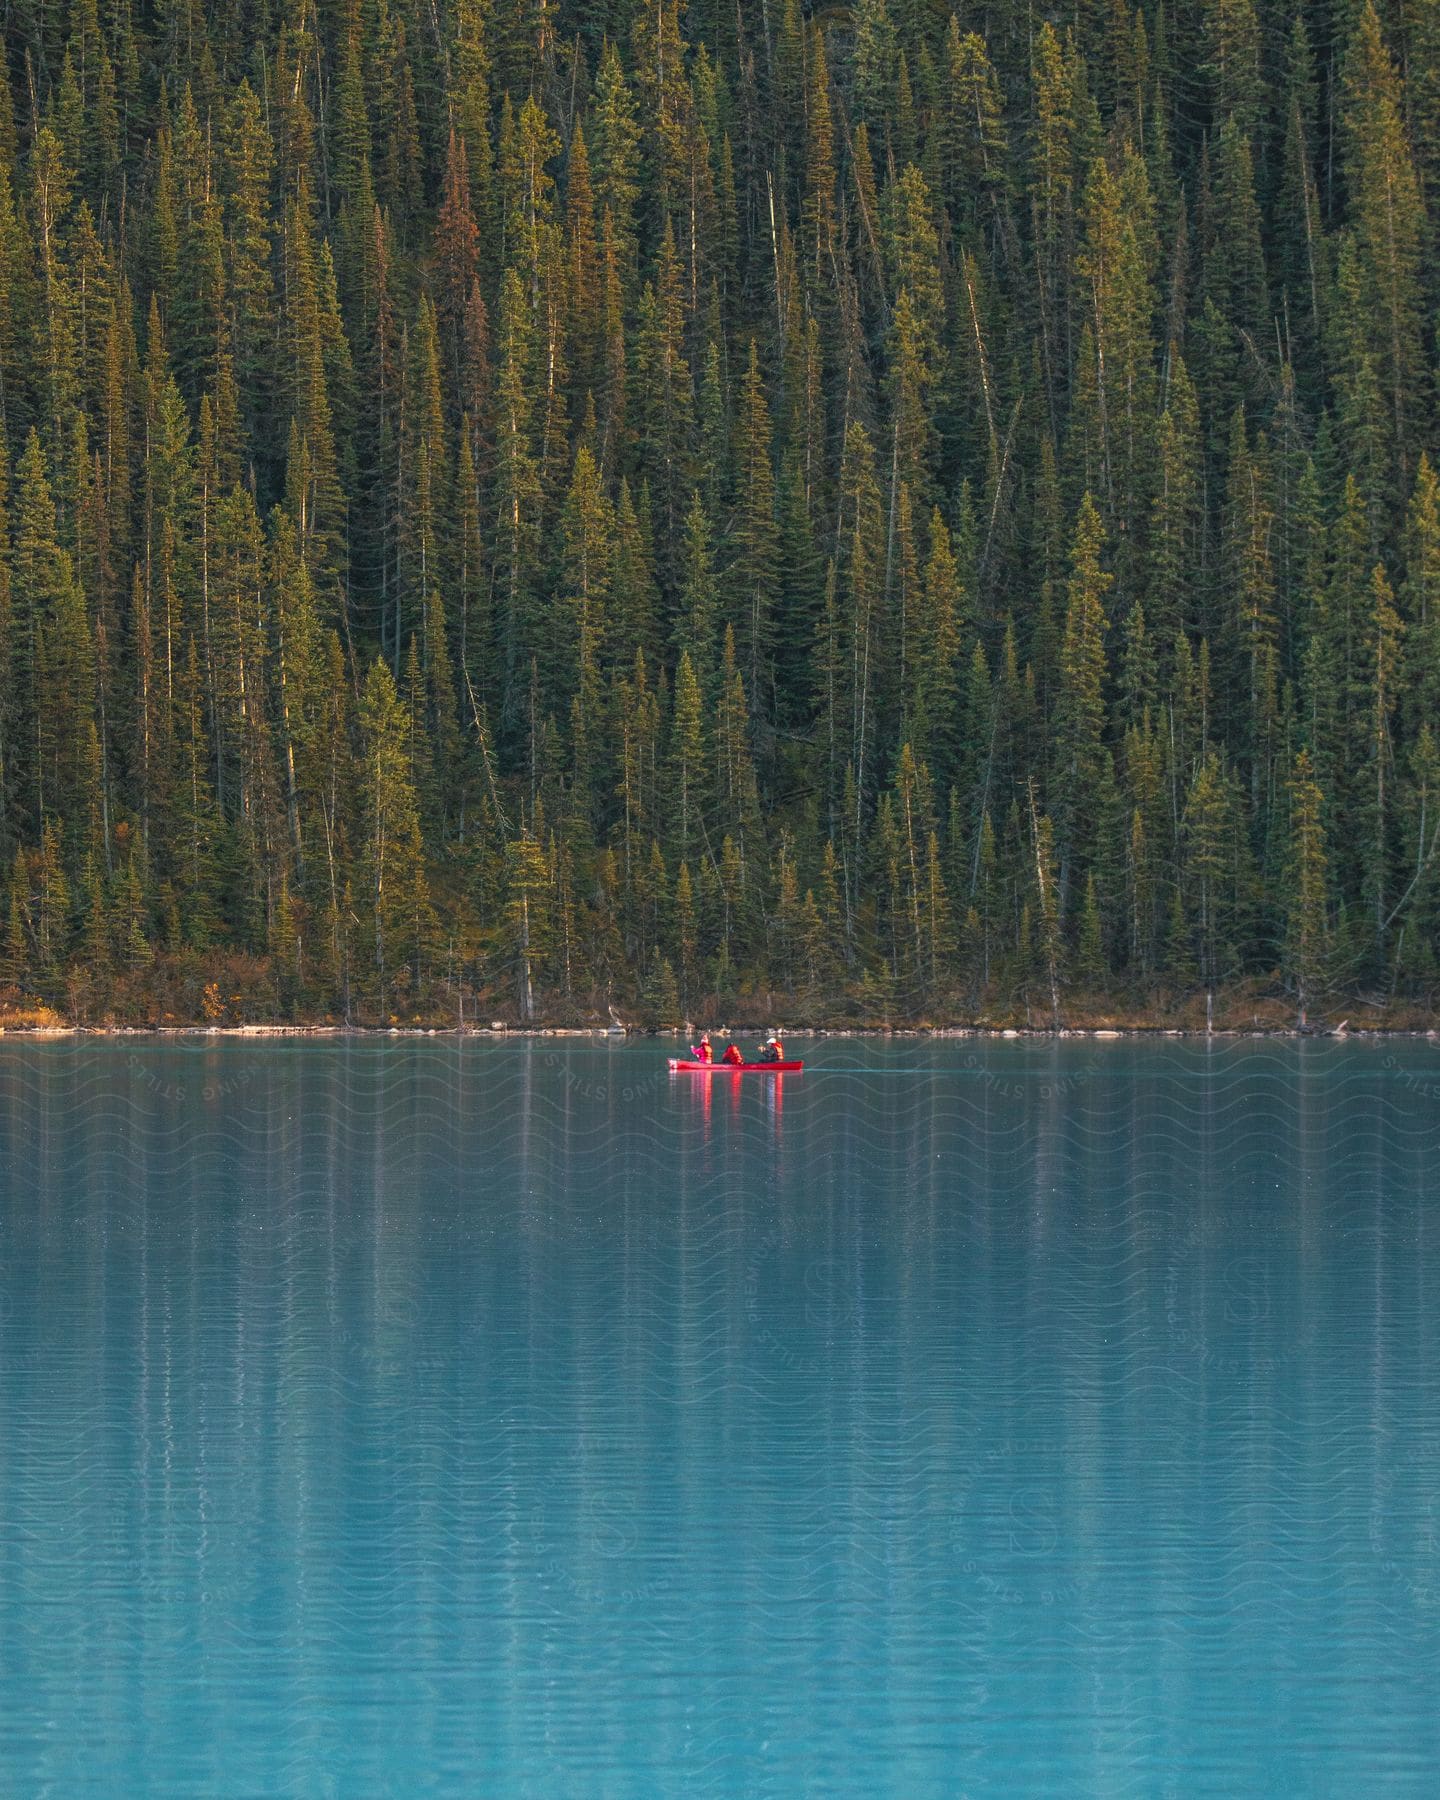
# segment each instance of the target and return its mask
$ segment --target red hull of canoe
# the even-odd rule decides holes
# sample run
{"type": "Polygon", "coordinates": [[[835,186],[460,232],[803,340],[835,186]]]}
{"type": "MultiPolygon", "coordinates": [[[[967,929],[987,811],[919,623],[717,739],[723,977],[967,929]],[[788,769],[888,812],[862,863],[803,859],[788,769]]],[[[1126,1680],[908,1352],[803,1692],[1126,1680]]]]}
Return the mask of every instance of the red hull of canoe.
{"type": "Polygon", "coordinates": [[[745,1073],[749,1072],[770,1073],[798,1072],[803,1069],[803,1060],[763,1063],[726,1063],[722,1060],[706,1063],[685,1059],[669,1059],[669,1068],[673,1072],[722,1073],[745,1073]]]}

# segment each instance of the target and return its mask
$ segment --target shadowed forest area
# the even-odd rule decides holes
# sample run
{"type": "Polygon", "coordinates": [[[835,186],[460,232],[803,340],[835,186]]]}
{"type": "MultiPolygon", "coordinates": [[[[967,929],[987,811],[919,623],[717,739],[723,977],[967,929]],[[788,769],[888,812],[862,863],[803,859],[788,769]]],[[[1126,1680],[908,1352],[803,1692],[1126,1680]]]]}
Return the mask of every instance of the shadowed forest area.
{"type": "Polygon", "coordinates": [[[0,994],[81,1020],[583,1021],[782,1016],[793,1023],[1191,1017],[1196,1006],[1424,1019],[1440,987],[1440,415],[1440,7],[1333,0],[1073,0],[1073,4],[630,0],[170,0],[11,0],[0,105],[0,994]]]}

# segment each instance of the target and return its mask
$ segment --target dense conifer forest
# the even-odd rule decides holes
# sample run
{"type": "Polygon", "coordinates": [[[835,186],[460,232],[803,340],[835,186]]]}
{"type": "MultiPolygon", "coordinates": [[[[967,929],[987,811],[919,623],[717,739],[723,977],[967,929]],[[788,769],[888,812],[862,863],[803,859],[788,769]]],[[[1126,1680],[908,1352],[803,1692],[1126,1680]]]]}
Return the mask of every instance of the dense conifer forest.
{"type": "Polygon", "coordinates": [[[1208,990],[1274,999],[1292,1016],[1376,998],[1425,1010],[1440,986],[1440,421],[1440,7],[1389,0],[1069,0],[863,0],[808,8],[795,0],[163,0],[9,0],[0,151],[0,988],[82,1019],[583,1019],[1052,1020],[1089,1009],[1162,1018],[1208,990]]]}

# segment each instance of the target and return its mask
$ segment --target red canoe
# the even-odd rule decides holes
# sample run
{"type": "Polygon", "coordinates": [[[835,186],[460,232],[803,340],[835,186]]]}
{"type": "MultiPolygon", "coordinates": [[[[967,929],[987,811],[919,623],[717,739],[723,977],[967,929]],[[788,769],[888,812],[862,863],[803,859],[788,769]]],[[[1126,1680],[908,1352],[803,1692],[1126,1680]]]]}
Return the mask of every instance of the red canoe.
{"type": "Polygon", "coordinates": [[[803,1061],[755,1062],[727,1063],[720,1059],[707,1063],[689,1059],[669,1059],[670,1072],[723,1073],[776,1073],[797,1072],[803,1069],[803,1061]]]}

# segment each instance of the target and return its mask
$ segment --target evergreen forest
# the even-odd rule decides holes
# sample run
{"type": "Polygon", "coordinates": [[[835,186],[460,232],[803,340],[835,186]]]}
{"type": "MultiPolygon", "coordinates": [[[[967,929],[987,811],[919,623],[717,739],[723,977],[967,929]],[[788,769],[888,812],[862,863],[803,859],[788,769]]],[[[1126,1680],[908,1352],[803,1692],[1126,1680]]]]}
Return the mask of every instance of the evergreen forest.
{"type": "Polygon", "coordinates": [[[1391,0],[882,0],[205,0],[9,0],[0,106],[0,993],[83,1022],[164,1020],[953,1022],[1182,1017],[1205,997],[1312,1021],[1358,1005],[1425,1019],[1440,990],[1440,6],[1391,0]]]}

